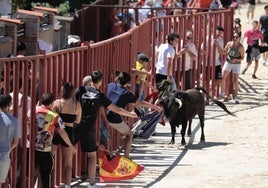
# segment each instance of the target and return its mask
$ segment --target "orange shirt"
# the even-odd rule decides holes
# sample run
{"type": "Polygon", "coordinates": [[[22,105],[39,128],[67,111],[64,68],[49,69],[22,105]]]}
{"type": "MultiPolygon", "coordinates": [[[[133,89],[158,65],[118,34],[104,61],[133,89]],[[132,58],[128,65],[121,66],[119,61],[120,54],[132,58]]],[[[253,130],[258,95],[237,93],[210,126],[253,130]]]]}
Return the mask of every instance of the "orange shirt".
{"type": "Polygon", "coordinates": [[[212,3],[212,0],[196,0],[195,7],[196,8],[209,8],[211,3],[212,3]]]}

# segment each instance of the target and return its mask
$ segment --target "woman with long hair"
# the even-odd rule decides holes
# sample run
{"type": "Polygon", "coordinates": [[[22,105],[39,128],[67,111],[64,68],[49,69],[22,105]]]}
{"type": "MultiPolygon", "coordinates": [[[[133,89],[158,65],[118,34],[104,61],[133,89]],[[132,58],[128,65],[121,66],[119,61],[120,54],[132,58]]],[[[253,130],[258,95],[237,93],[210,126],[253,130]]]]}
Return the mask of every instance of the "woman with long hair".
{"type": "MultiPolygon", "coordinates": [[[[59,99],[55,100],[53,108],[53,110],[57,112],[60,116],[65,126],[65,130],[67,133],[71,142],[74,146],[78,141],[78,137],[75,135],[74,126],[74,125],[80,123],[82,111],[80,103],[75,99],[75,89],[74,85],[70,82],[66,82],[62,87],[62,97],[59,99]]],[[[53,138],[53,152],[56,152],[57,148],[57,145],[61,144],[62,157],[63,161],[63,183],[65,184],[65,188],[69,188],[71,183],[72,171],[73,152],[71,148],[63,141],[59,136],[56,131],[53,138]]]]}
{"type": "Polygon", "coordinates": [[[222,70],[223,72],[222,90],[224,97],[224,101],[228,101],[228,97],[225,86],[225,82],[227,77],[231,72],[232,70],[233,74],[233,79],[235,79],[231,81],[230,85],[233,86],[233,99],[236,104],[240,103],[239,102],[238,97],[237,98],[239,84],[238,83],[238,79],[240,71],[241,63],[241,62],[244,58],[244,51],[245,51],[243,46],[240,42],[240,38],[238,33],[234,32],[236,33],[233,33],[233,40],[227,43],[225,49],[224,48],[224,52],[226,55],[226,61],[224,65],[222,70]]]}

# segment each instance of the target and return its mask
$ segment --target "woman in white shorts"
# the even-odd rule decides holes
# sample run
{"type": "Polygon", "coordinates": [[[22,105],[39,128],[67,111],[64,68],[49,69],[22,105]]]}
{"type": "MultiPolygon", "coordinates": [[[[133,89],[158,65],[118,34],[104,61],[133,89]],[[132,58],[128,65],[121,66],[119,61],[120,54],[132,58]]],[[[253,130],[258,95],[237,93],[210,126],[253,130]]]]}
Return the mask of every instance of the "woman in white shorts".
{"type": "Polygon", "coordinates": [[[232,87],[232,83],[234,88],[233,97],[234,101],[237,105],[239,102],[239,101],[237,97],[238,91],[238,79],[240,71],[241,62],[244,58],[244,51],[245,51],[243,46],[240,42],[240,39],[238,33],[234,33],[233,36],[233,40],[227,43],[225,47],[224,52],[225,53],[227,57],[224,65],[222,70],[223,72],[222,93],[224,96],[224,101],[226,101],[228,100],[228,96],[226,94],[229,93],[225,91],[225,83],[227,77],[230,73],[232,71],[234,76],[234,80],[232,80],[230,84],[231,84],[232,87]]]}

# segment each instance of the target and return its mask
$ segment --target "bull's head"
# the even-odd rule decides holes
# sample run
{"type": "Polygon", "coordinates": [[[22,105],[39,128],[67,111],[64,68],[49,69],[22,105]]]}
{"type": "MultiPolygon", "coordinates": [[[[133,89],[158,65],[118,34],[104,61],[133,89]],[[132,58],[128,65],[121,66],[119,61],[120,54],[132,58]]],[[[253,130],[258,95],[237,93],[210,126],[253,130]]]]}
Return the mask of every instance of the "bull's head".
{"type": "Polygon", "coordinates": [[[166,116],[169,121],[172,121],[178,113],[177,113],[179,109],[183,106],[183,100],[175,95],[174,96],[174,92],[166,96],[161,98],[157,100],[157,103],[163,106],[164,110],[166,116]]]}

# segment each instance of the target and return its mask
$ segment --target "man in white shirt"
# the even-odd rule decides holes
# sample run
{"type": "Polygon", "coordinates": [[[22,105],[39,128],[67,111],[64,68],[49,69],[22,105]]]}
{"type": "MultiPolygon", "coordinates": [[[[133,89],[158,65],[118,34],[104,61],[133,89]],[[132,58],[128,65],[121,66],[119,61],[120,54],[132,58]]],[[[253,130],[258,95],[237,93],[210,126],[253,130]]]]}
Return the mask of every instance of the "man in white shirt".
{"type": "Polygon", "coordinates": [[[156,56],[155,54],[156,59],[155,63],[156,73],[156,85],[158,89],[161,84],[161,83],[163,80],[167,80],[168,82],[172,83],[172,90],[176,90],[176,84],[173,77],[173,70],[174,62],[173,62],[175,55],[175,49],[174,49],[177,45],[179,41],[179,35],[176,33],[172,33],[168,35],[167,39],[167,43],[161,44],[156,50],[156,56]]]}

